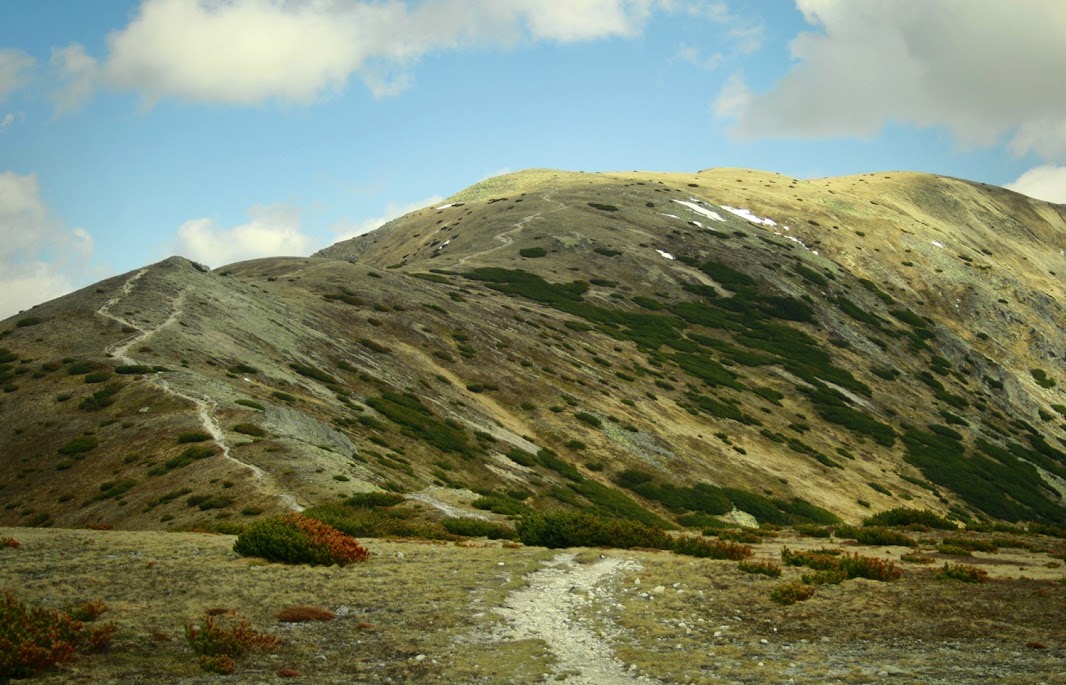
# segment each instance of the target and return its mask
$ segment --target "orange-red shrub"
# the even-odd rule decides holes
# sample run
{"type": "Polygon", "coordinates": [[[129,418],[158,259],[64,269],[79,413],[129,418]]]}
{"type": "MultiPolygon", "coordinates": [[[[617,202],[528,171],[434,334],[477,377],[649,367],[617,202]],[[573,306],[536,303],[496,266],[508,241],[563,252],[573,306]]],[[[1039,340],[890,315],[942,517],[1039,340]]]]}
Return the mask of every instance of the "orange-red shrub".
{"type": "Polygon", "coordinates": [[[0,537],[0,548],[19,548],[21,544],[18,540],[10,537],[0,537]]]}
{"type": "Polygon", "coordinates": [[[276,616],[279,621],[289,623],[294,623],[316,621],[329,621],[335,619],[335,614],[326,608],[314,606],[302,606],[298,605],[285,608],[278,612],[276,616]]]}
{"type": "MultiPolygon", "coordinates": [[[[45,608],[28,606],[15,599],[14,595],[7,593],[0,601],[0,680],[16,677],[28,677],[61,663],[76,659],[79,652],[100,651],[108,646],[116,629],[114,623],[86,628],[83,622],[63,612],[45,608]]],[[[101,602],[87,604],[101,609],[93,618],[106,611],[106,606],[101,602]]]]}

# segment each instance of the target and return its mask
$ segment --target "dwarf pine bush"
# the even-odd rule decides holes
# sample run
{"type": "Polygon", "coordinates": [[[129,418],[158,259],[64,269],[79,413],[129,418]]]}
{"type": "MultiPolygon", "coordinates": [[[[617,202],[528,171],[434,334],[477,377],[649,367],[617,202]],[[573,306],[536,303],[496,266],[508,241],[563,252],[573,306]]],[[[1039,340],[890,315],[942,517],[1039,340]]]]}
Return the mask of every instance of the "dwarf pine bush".
{"type": "Polygon", "coordinates": [[[650,527],[634,520],[607,518],[579,511],[558,511],[554,512],[535,512],[524,517],[517,525],[518,538],[526,545],[559,548],[580,546],[626,548],[641,547],[667,549],[672,547],[670,537],[660,529],[650,527]]]}
{"type": "Polygon", "coordinates": [[[236,668],[235,660],[251,651],[272,651],[279,643],[277,636],[257,631],[243,618],[234,614],[225,614],[213,615],[208,612],[198,624],[190,623],[186,625],[185,631],[187,643],[199,657],[199,664],[206,671],[225,675],[232,674],[236,668]]]}
{"type": "Polygon", "coordinates": [[[979,583],[987,581],[988,577],[987,571],[971,565],[945,563],[939,575],[940,578],[958,580],[965,582],[970,582],[979,583]]]}
{"type": "Polygon", "coordinates": [[[90,602],[73,609],[74,614],[84,617],[84,621],[66,612],[39,607],[29,606],[16,599],[13,594],[7,593],[0,600],[0,681],[6,682],[8,678],[30,677],[61,663],[75,660],[80,653],[101,651],[109,645],[116,628],[115,624],[105,624],[87,628],[83,623],[93,620],[108,609],[102,602],[90,602]]]}
{"type": "Polygon", "coordinates": [[[354,538],[321,521],[295,513],[281,517],[262,519],[252,524],[239,535],[234,547],[235,552],[244,556],[253,556],[284,563],[320,565],[344,565],[367,560],[370,552],[354,538]]]}

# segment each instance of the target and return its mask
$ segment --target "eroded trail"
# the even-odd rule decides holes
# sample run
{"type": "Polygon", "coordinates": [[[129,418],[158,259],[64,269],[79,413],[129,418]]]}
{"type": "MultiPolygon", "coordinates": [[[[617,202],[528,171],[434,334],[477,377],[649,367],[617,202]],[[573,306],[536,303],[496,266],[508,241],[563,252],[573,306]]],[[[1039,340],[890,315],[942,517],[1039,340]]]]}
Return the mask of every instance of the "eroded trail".
{"type": "Polygon", "coordinates": [[[558,555],[543,568],[530,576],[528,587],[510,595],[503,607],[496,610],[512,624],[510,639],[542,639],[556,659],[554,681],[579,685],[628,685],[634,683],[656,683],[660,682],[638,674],[615,657],[602,629],[597,629],[590,620],[577,615],[580,608],[591,603],[612,604],[613,591],[610,585],[613,577],[625,570],[635,570],[641,568],[635,562],[608,556],[590,564],[577,564],[573,552],[558,555]]]}
{"type": "MultiPolygon", "coordinates": [[[[192,403],[197,407],[197,414],[203,428],[221,450],[224,458],[250,471],[258,484],[263,490],[280,498],[291,510],[300,511],[304,509],[291,494],[280,491],[268,474],[258,466],[238,459],[231,452],[223,431],[216,417],[217,403],[205,395],[176,389],[159,374],[154,374],[147,380],[164,392],[192,403]]],[[[121,291],[98,309],[97,314],[114,321],[128,329],[133,329],[137,332],[124,341],[106,346],[104,352],[128,365],[135,365],[140,363],[129,354],[129,350],[176,322],[181,316],[188,288],[184,288],[172,299],[168,316],[156,326],[147,328],[111,313],[112,308],[130,294],[147,269],[141,269],[123,284],[121,291]]]]}

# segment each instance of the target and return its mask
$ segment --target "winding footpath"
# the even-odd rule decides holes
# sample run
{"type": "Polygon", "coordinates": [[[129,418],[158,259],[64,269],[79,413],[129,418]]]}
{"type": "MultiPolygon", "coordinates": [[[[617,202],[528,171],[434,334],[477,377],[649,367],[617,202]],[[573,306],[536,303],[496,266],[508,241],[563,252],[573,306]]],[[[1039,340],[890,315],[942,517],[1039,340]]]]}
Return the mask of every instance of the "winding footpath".
{"type": "Polygon", "coordinates": [[[591,564],[577,564],[574,553],[562,553],[528,578],[528,587],[510,594],[503,607],[496,610],[510,622],[513,633],[507,637],[515,640],[536,639],[543,640],[556,660],[554,682],[569,683],[573,685],[631,685],[636,682],[651,685],[660,682],[637,673],[615,657],[608,642],[585,620],[575,616],[576,610],[592,601],[611,602],[613,594],[608,585],[614,576],[625,570],[636,570],[640,568],[635,562],[613,557],[605,557],[591,564]]]}
{"type": "MultiPolygon", "coordinates": [[[[303,511],[304,507],[299,504],[293,495],[279,491],[275,484],[268,481],[268,474],[258,466],[240,460],[232,454],[221,427],[216,417],[217,403],[205,395],[187,393],[173,388],[170,383],[158,374],[150,376],[148,382],[154,384],[164,392],[192,403],[196,406],[201,425],[221,450],[224,458],[251,471],[261,489],[280,498],[292,511],[303,511]]],[[[126,340],[106,346],[104,352],[127,365],[138,365],[138,361],[129,355],[129,351],[133,346],[143,343],[152,336],[175,323],[182,314],[187,288],[182,289],[172,302],[170,312],[163,322],[153,328],[143,328],[135,323],[111,313],[111,309],[131,293],[139,280],[147,273],[148,269],[141,269],[124,283],[118,295],[110,299],[96,311],[98,315],[112,320],[128,329],[132,329],[137,332],[126,340]]]]}

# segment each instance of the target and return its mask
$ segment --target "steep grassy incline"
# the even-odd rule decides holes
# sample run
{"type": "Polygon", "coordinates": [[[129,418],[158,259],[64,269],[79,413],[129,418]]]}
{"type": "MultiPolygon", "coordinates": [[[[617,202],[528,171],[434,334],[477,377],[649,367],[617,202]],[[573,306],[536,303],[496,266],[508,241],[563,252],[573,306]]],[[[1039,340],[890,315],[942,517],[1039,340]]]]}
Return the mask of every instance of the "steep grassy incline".
{"type": "Polygon", "coordinates": [[[116,524],[129,527],[216,527],[281,510],[320,505],[355,492],[386,489],[411,496],[427,517],[459,514],[501,519],[535,509],[578,508],[663,526],[712,527],[731,519],[782,524],[849,520],[899,505],[933,509],[961,519],[996,518],[1066,524],[1066,365],[1060,337],[1066,318],[1057,271],[1065,272],[1066,222],[1062,208],[953,179],[895,173],[808,182],[738,169],[691,174],[581,174],[536,170],[490,180],[308,259],[257,259],[208,272],[178,257],[93,286],[1,324],[0,524],[116,524]]]}

